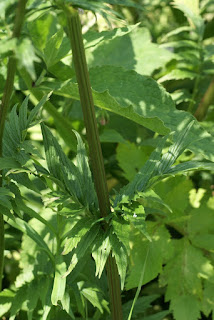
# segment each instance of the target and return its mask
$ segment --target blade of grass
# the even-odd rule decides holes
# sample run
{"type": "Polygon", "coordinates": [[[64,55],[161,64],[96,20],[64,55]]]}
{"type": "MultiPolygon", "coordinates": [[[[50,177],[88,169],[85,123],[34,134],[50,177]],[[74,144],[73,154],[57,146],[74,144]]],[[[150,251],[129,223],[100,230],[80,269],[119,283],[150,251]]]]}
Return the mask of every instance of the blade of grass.
{"type": "Polygon", "coordinates": [[[150,248],[150,242],[147,249],[147,251],[145,259],[143,266],[143,268],[139,281],[138,287],[134,298],[133,301],[129,314],[128,319],[126,320],[131,320],[132,315],[134,308],[134,307],[136,303],[140,293],[143,280],[145,272],[145,270],[149,254],[150,248]]]}
{"type": "MultiPolygon", "coordinates": [[[[82,35],[81,25],[78,12],[77,10],[70,6],[64,6],[63,8],[67,18],[67,31],[71,44],[76,75],[79,88],[80,99],[85,123],[90,156],[95,186],[98,198],[101,217],[106,217],[110,212],[110,204],[102,154],[98,131],[96,120],[91,88],[85,54],[82,35]]],[[[122,308],[119,276],[115,260],[112,256],[109,256],[106,266],[110,296],[111,314],[113,320],[122,320],[122,308]]],[[[106,224],[105,228],[107,228],[106,224]]]]}
{"type": "MultiPolygon", "coordinates": [[[[9,57],[8,61],[7,70],[7,74],[6,83],[4,89],[0,111],[0,157],[2,157],[3,145],[2,146],[3,140],[3,135],[5,123],[6,116],[9,108],[10,99],[13,91],[14,79],[16,71],[16,59],[13,53],[13,55],[9,57]]],[[[20,36],[22,25],[24,19],[25,11],[25,7],[28,0],[19,0],[17,7],[14,26],[13,34],[13,38],[19,38],[20,36]]],[[[0,292],[2,288],[3,267],[4,263],[4,222],[3,215],[4,214],[0,213],[0,292]]],[[[0,172],[0,188],[2,185],[2,172],[0,172]]]]}

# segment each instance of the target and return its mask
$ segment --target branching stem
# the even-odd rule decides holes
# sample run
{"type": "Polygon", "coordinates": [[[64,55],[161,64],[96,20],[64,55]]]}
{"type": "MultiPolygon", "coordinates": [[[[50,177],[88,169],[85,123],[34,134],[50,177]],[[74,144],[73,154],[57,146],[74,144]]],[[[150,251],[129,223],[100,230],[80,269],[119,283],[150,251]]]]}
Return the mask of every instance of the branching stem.
{"type": "MultiPolygon", "coordinates": [[[[10,100],[12,94],[16,69],[16,59],[13,53],[13,55],[9,57],[8,61],[7,70],[7,76],[3,94],[2,101],[0,108],[0,157],[2,157],[3,147],[3,135],[5,123],[6,116],[8,111],[10,100]]],[[[13,34],[13,38],[19,38],[23,21],[24,20],[25,8],[27,0],[19,0],[16,13],[13,34]]],[[[0,292],[2,288],[3,269],[4,263],[4,222],[3,215],[4,214],[0,213],[0,292]]],[[[0,172],[0,188],[2,185],[2,172],[0,172]]]]}
{"type": "MultiPolygon", "coordinates": [[[[71,44],[74,64],[79,90],[80,98],[86,129],[89,151],[96,191],[98,198],[101,217],[106,217],[110,212],[110,205],[104,166],[103,159],[99,137],[92,94],[84,48],[80,21],[78,11],[71,6],[63,7],[67,17],[67,31],[71,44]]],[[[119,275],[115,261],[115,259],[109,256],[106,266],[110,296],[111,310],[111,318],[114,320],[122,320],[122,309],[120,285],[119,275]]]]}

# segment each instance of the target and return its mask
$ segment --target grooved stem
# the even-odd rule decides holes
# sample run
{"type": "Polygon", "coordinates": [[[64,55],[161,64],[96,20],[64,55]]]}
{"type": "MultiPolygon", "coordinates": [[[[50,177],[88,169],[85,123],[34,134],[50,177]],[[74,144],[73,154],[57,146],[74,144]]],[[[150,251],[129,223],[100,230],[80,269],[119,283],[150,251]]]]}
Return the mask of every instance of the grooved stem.
{"type": "MultiPolygon", "coordinates": [[[[110,212],[110,205],[106,179],[101,147],[99,137],[92,94],[84,48],[80,21],[78,11],[68,5],[67,7],[63,7],[67,17],[68,34],[71,44],[74,64],[79,90],[80,98],[86,130],[93,175],[99,203],[100,212],[102,217],[106,217],[110,212]]],[[[106,266],[110,296],[111,314],[113,320],[122,320],[122,307],[121,298],[120,281],[115,259],[111,256],[109,256],[106,266]]]]}
{"type": "MultiPolygon", "coordinates": [[[[9,108],[10,99],[12,94],[16,69],[16,60],[14,54],[8,58],[6,83],[4,89],[2,100],[0,107],[0,157],[2,157],[3,147],[3,135],[5,123],[6,116],[9,108]]],[[[19,0],[16,12],[14,27],[13,34],[13,38],[19,38],[20,36],[22,24],[24,19],[25,9],[26,4],[27,0],[19,0]]],[[[3,215],[4,214],[0,213],[0,292],[2,289],[3,268],[4,264],[4,222],[3,215]]],[[[2,172],[0,172],[0,188],[2,185],[2,172]]]]}

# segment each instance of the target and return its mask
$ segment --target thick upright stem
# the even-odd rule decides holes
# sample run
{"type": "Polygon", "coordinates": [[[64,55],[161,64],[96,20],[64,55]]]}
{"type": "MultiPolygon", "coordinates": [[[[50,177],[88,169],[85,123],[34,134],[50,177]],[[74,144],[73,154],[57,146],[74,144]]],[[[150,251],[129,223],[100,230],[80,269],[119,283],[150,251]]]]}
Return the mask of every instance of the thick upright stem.
{"type": "Polygon", "coordinates": [[[200,102],[196,111],[194,115],[198,121],[202,121],[206,116],[209,106],[214,103],[214,78],[213,78],[208,88],[200,102]]]}
{"type": "MultiPolygon", "coordinates": [[[[86,129],[90,157],[92,165],[92,170],[95,183],[95,186],[98,198],[100,211],[102,217],[106,217],[110,212],[110,206],[109,197],[106,180],[103,160],[97,125],[91,88],[83,43],[80,19],[79,18],[78,11],[71,7],[66,7],[65,10],[67,17],[68,34],[71,44],[74,64],[79,90],[80,98],[86,129]]],[[[110,255],[106,265],[109,288],[110,296],[112,320],[122,320],[122,307],[119,275],[115,261],[110,255]]]]}
{"type": "MultiPolygon", "coordinates": [[[[13,54],[8,60],[7,71],[7,77],[5,86],[3,94],[2,102],[0,106],[0,157],[2,157],[3,147],[3,135],[6,117],[9,106],[10,99],[12,94],[15,74],[16,70],[16,60],[13,54]]],[[[19,0],[16,13],[14,26],[13,37],[15,38],[19,38],[23,21],[24,20],[25,8],[27,0],[19,0]]],[[[3,267],[4,263],[4,221],[2,213],[0,213],[0,292],[2,288],[3,267]]],[[[0,172],[1,177],[0,178],[0,186],[2,186],[2,172],[0,172]]]]}

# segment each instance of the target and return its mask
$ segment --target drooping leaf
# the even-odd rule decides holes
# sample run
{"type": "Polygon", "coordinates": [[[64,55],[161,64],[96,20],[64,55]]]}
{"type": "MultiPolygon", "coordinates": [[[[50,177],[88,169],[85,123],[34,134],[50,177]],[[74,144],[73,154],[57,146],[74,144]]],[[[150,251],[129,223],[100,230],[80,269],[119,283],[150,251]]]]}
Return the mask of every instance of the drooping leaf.
{"type": "Polygon", "coordinates": [[[97,276],[100,278],[104,269],[106,262],[111,250],[111,247],[109,235],[110,234],[106,233],[103,236],[101,233],[100,238],[93,248],[92,255],[95,261],[96,267],[96,271],[95,276],[97,276]]]}
{"type": "Polygon", "coordinates": [[[123,290],[124,286],[127,268],[128,261],[127,260],[128,257],[126,256],[128,255],[125,247],[123,243],[121,242],[120,241],[116,235],[117,234],[110,234],[110,242],[112,249],[112,256],[115,257],[116,265],[117,263],[118,272],[120,276],[121,282],[121,290],[123,290]]]}
{"type": "Polygon", "coordinates": [[[53,255],[49,248],[43,239],[28,223],[23,220],[19,219],[21,218],[16,218],[16,220],[8,220],[7,222],[12,226],[26,234],[34,241],[38,244],[38,246],[46,252],[52,261],[54,260],[53,255]]]}
{"type": "Polygon", "coordinates": [[[51,296],[51,301],[53,305],[57,305],[58,303],[58,301],[62,301],[65,293],[66,283],[66,278],[63,277],[63,276],[66,271],[67,267],[62,255],[58,255],[55,259],[55,272],[53,288],[51,296]]]}
{"type": "Polygon", "coordinates": [[[85,235],[88,231],[89,232],[94,222],[94,220],[90,219],[85,217],[80,219],[67,234],[67,238],[65,244],[64,251],[63,249],[63,254],[65,255],[72,251],[73,249],[77,247],[78,244],[85,235]]]}
{"type": "Polygon", "coordinates": [[[78,132],[75,131],[78,143],[77,146],[77,156],[76,158],[77,162],[77,166],[81,175],[81,184],[83,191],[83,193],[86,199],[86,204],[89,204],[89,207],[94,208],[92,207],[98,208],[98,202],[96,193],[94,185],[92,179],[91,171],[89,166],[88,159],[86,152],[85,146],[78,132]],[[87,191],[91,190],[90,191],[90,192],[87,191]]]}
{"type": "Polygon", "coordinates": [[[76,248],[74,249],[72,258],[69,266],[67,271],[64,275],[64,277],[71,273],[72,271],[80,260],[81,260],[89,249],[93,245],[96,238],[99,233],[100,227],[98,224],[95,224],[85,235],[78,244],[76,248]]]}

